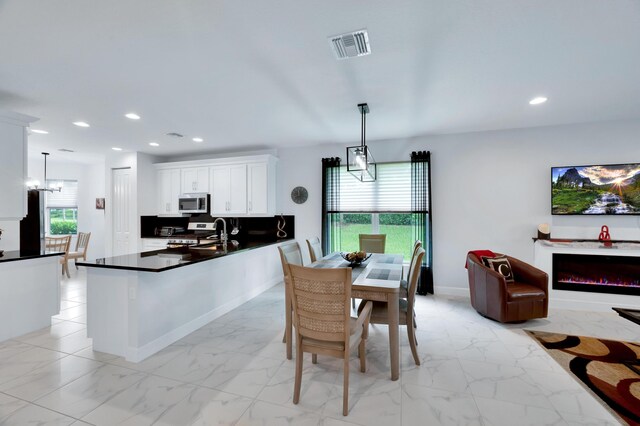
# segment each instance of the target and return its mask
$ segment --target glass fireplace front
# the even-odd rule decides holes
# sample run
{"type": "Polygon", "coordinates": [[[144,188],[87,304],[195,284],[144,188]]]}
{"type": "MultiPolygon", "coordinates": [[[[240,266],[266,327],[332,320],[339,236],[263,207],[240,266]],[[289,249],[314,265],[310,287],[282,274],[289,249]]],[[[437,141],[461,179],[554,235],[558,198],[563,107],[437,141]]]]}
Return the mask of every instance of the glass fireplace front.
{"type": "Polygon", "coordinates": [[[554,253],[553,259],[552,285],[553,289],[617,294],[640,295],[640,257],[626,256],[603,255],[562,254],[554,253]]]}

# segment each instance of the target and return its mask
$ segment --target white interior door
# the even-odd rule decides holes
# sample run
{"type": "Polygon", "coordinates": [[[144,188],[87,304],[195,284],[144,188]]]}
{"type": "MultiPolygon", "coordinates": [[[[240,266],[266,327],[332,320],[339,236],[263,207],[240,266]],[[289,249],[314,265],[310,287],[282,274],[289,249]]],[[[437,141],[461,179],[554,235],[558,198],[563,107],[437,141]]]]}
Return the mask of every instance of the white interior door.
{"type": "Polygon", "coordinates": [[[132,190],[131,185],[131,169],[116,169],[112,170],[112,206],[113,228],[113,256],[130,253],[130,225],[130,214],[132,190]]]}

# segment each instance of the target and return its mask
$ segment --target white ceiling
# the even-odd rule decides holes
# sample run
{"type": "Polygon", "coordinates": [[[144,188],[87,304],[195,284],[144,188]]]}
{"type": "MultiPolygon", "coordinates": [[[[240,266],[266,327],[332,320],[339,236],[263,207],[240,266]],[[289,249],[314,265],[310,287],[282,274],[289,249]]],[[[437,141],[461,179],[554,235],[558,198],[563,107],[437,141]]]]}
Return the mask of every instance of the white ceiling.
{"type": "Polygon", "coordinates": [[[112,146],[162,155],[191,154],[204,151],[245,150],[334,142],[345,143],[359,140],[360,119],[356,103],[369,102],[368,141],[421,135],[537,126],[640,117],[640,2],[635,0],[340,0],[223,1],[205,0],[50,1],[32,0],[0,0],[0,107],[42,118],[33,127],[49,130],[49,135],[31,135],[30,143],[34,150],[68,148],[78,151],[76,155],[107,154],[112,146]],[[343,61],[334,59],[326,37],[363,28],[369,31],[372,55],[343,61]],[[547,95],[550,101],[534,108],[527,102],[536,95],[547,95]],[[174,130],[188,136],[179,141],[163,135],[174,130]],[[133,110],[143,117],[134,122],[122,116],[133,110]],[[74,127],[72,121],[89,121],[90,129],[74,127]],[[189,139],[197,135],[206,139],[199,145],[189,139]],[[150,140],[162,144],[158,149],[147,146],[150,140]]]}

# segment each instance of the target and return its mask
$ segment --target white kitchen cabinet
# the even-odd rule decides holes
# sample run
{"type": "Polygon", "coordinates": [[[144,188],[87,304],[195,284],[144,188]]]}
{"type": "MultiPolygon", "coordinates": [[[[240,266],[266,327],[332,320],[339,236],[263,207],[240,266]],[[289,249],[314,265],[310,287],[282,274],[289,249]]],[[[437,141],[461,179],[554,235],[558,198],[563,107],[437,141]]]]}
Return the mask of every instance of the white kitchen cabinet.
{"type": "Polygon", "coordinates": [[[184,168],[181,170],[182,176],[181,175],[182,187],[182,194],[199,193],[209,193],[209,167],[192,167],[190,168],[184,168]]]}
{"type": "Polygon", "coordinates": [[[158,171],[158,206],[157,210],[159,215],[179,215],[179,199],[181,188],[181,176],[180,169],[162,169],[158,171]]]}
{"type": "Polygon", "coordinates": [[[264,162],[265,163],[255,163],[247,165],[248,183],[248,207],[247,205],[248,214],[259,215],[266,215],[269,211],[268,195],[269,195],[269,173],[268,163],[264,162]]]}
{"type": "Polygon", "coordinates": [[[275,214],[276,188],[276,168],[278,159],[272,155],[260,155],[196,160],[177,162],[157,163],[159,192],[159,214],[178,214],[177,198],[180,194],[211,193],[210,214],[218,217],[271,216],[275,214]],[[174,187],[176,178],[174,174],[169,177],[162,173],[175,173],[175,169],[179,171],[177,191],[174,187]]]}
{"type": "Polygon", "coordinates": [[[247,214],[247,168],[246,164],[234,164],[232,165],[226,165],[214,166],[210,168],[211,182],[211,215],[216,216],[243,215],[247,214]]]}
{"type": "Polygon", "coordinates": [[[38,119],[17,113],[0,111],[0,143],[2,147],[2,154],[0,158],[0,220],[20,220],[26,216],[26,198],[27,190],[26,186],[27,176],[27,126],[38,119]]]}

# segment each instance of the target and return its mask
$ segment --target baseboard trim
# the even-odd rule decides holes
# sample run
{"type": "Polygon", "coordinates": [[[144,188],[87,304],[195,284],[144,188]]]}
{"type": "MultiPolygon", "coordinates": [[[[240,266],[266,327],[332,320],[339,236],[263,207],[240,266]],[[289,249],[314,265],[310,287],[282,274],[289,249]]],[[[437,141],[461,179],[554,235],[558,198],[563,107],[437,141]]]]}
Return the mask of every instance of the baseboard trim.
{"type": "Polygon", "coordinates": [[[156,353],[166,347],[234,309],[238,307],[274,286],[283,281],[279,278],[275,278],[263,285],[230,301],[183,325],[167,333],[139,348],[128,347],[125,358],[127,361],[137,363],[156,353]]]}
{"type": "Polygon", "coordinates": [[[468,298],[470,297],[469,292],[469,288],[465,288],[445,286],[434,286],[434,294],[436,295],[451,296],[468,298]]]}

